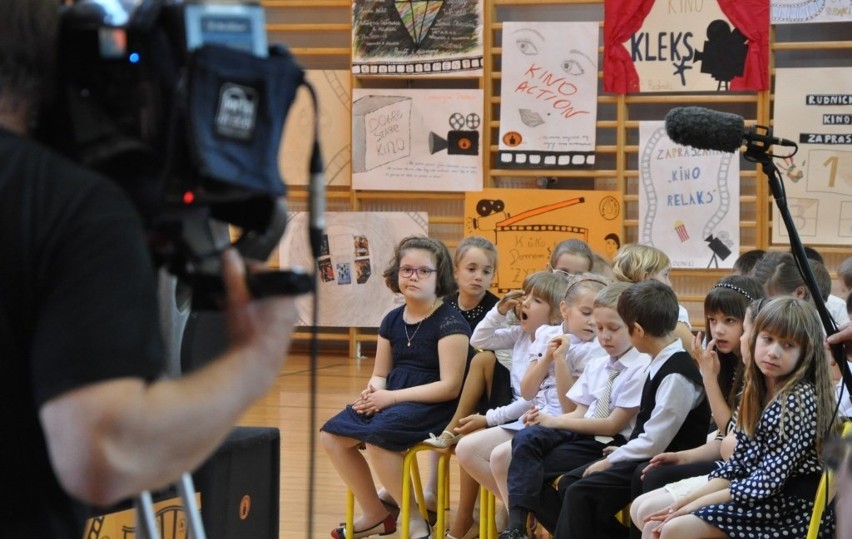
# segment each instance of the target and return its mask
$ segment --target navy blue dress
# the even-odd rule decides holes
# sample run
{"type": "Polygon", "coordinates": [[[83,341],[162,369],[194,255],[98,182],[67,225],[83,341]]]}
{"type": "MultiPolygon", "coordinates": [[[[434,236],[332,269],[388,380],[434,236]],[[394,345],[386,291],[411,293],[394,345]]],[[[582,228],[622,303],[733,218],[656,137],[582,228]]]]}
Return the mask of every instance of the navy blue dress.
{"type": "MultiPolygon", "coordinates": [[[[437,342],[448,335],[461,334],[469,337],[471,332],[469,324],[456,309],[444,303],[420,324],[406,324],[403,319],[403,305],[386,314],[378,333],[390,342],[393,365],[387,379],[386,389],[394,390],[428,384],[440,380],[440,369],[437,342]],[[411,347],[407,345],[411,337],[411,347]]],[[[403,451],[422,441],[432,432],[440,432],[448,424],[456,409],[457,398],[445,402],[435,403],[399,402],[371,416],[362,415],[354,411],[351,404],[324,424],[321,430],[334,434],[353,438],[392,451],[403,451]]],[[[466,361],[463,356],[458,361],[466,361]]]]}

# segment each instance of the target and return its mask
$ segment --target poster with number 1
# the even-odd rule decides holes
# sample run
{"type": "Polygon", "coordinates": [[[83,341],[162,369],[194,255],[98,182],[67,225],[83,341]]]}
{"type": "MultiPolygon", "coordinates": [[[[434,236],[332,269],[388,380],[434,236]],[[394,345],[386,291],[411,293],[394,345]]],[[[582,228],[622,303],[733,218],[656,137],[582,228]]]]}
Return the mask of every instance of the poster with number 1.
{"type": "MultiPolygon", "coordinates": [[[[852,245],[852,72],[847,68],[791,68],[777,69],[773,135],[798,142],[798,151],[793,157],[775,160],[782,174],[789,209],[799,235],[805,244],[831,245],[852,245]]],[[[786,244],[790,241],[788,234],[777,208],[773,206],[772,243],[786,244]]],[[[782,156],[788,148],[777,148],[775,153],[782,156]]]]}

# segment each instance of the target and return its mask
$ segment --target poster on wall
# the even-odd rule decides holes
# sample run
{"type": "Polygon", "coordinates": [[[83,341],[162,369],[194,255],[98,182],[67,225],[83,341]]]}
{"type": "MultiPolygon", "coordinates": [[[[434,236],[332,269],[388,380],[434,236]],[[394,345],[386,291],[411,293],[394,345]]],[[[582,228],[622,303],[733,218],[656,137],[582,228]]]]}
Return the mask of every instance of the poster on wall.
{"type": "Polygon", "coordinates": [[[839,22],[852,20],[852,0],[771,0],[771,23],[776,24],[803,23],[839,22]]]}
{"type": "Polygon", "coordinates": [[[546,190],[532,189],[486,189],[478,193],[468,193],[465,197],[465,235],[480,235],[492,241],[499,251],[497,269],[492,286],[499,292],[520,289],[527,275],[547,269],[553,249],[559,242],[569,239],[579,239],[588,243],[592,250],[610,260],[620,246],[623,235],[623,197],[619,191],[546,190]]]}
{"type": "Polygon", "coordinates": [[[590,167],[596,162],[594,156],[597,110],[599,22],[504,22],[503,27],[501,78],[500,125],[497,166],[508,168],[567,168],[590,167]]]}
{"type": "Polygon", "coordinates": [[[769,89],[769,0],[715,0],[700,1],[640,0],[605,0],[604,87],[606,91],[616,93],[641,92],[702,92],[755,91],[769,89]]]}
{"type": "MultiPolygon", "coordinates": [[[[323,176],[326,186],[349,186],[351,182],[351,150],[348,130],[342,127],[348,125],[351,115],[351,103],[350,74],[344,70],[306,70],[306,80],[316,89],[319,114],[320,143],[324,164],[323,176]]],[[[309,166],[313,140],[304,133],[313,133],[315,118],[313,104],[306,89],[301,89],[288,114],[283,137],[279,151],[279,170],[287,185],[309,185],[309,166]]]]}
{"type": "MultiPolygon", "coordinates": [[[[798,152],[792,157],[774,160],[782,175],[789,209],[799,235],[805,244],[852,245],[852,72],[847,68],[788,68],[777,70],[773,131],[775,136],[798,142],[798,152]]],[[[776,206],[773,204],[772,243],[789,243],[789,237],[776,206]]],[[[775,155],[781,156],[793,149],[777,146],[773,148],[775,155]]]]}
{"type": "MultiPolygon", "coordinates": [[[[396,246],[404,238],[411,235],[428,235],[428,215],[423,212],[327,212],[326,227],[321,250],[315,269],[318,273],[319,325],[325,327],[364,327],[377,328],[386,313],[403,302],[402,297],[392,292],[386,285],[382,274],[392,257],[396,246]]],[[[310,268],[315,266],[310,247],[306,241],[308,230],[308,212],[290,212],[288,216],[287,231],[279,246],[279,263],[282,268],[310,268]]],[[[299,314],[298,325],[312,325],[312,297],[306,295],[297,299],[299,314]]]]}
{"type": "Polygon", "coordinates": [[[355,189],[371,190],[436,191],[479,191],[482,187],[482,162],[483,142],[482,129],[483,91],[479,89],[371,89],[355,88],[353,92],[352,117],[352,184],[355,189]]]}
{"type": "Polygon", "coordinates": [[[483,62],[483,0],[352,0],[352,73],[357,76],[412,76],[417,75],[440,76],[478,76],[482,74],[483,62]]]}
{"type": "Polygon", "coordinates": [[[731,268],[739,254],[740,242],[739,232],[740,222],[739,154],[735,152],[729,153],[712,150],[701,150],[673,143],[667,136],[664,122],[646,121],[640,123],[639,180],[639,243],[657,247],[668,255],[674,268],[731,268]]]}

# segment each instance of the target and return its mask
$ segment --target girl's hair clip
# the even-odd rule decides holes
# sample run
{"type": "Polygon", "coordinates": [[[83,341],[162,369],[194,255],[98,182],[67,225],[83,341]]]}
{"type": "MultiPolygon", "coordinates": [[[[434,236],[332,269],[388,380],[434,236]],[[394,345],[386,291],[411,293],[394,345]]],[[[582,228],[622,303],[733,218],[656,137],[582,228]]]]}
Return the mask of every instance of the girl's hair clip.
{"type": "Polygon", "coordinates": [[[735,291],[739,293],[745,297],[750,301],[754,301],[754,298],[743,289],[737,286],[727,283],[718,283],[712,288],[727,288],[735,291]]]}

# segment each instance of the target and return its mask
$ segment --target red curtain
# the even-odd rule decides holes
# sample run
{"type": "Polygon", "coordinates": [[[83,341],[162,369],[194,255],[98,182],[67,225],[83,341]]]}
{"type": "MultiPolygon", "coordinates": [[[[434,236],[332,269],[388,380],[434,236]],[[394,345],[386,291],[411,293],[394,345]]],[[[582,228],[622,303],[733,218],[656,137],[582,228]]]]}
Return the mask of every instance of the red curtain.
{"type": "Polygon", "coordinates": [[[606,92],[621,94],[639,91],[639,77],[629,53],[622,44],[641,28],[643,22],[654,4],[654,0],[604,0],[604,88],[606,92]]]}
{"type": "Polygon", "coordinates": [[[743,76],[734,78],[730,84],[730,90],[734,91],[741,90],[760,91],[769,89],[769,42],[770,20],[770,0],[717,0],[722,11],[729,20],[749,41],[743,76]]]}
{"type": "MultiPolygon", "coordinates": [[[[619,94],[639,92],[639,78],[629,53],[622,44],[638,31],[654,4],[654,0],[604,0],[604,91],[619,94]]],[[[769,89],[769,54],[770,4],[769,0],[718,0],[721,10],[730,21],[749,41],[743,76],[734,78],[730,85],[730,91],[745,90],[757,91],[769,89]]]]}

